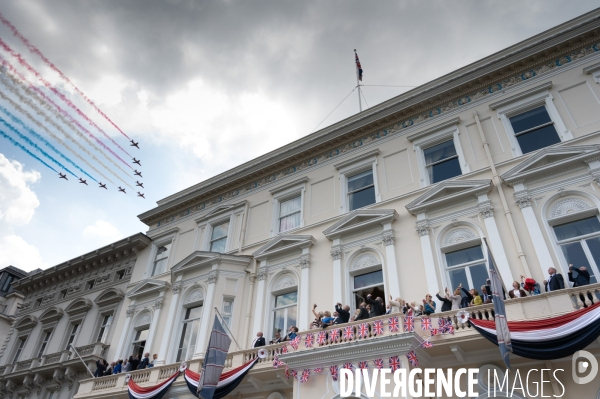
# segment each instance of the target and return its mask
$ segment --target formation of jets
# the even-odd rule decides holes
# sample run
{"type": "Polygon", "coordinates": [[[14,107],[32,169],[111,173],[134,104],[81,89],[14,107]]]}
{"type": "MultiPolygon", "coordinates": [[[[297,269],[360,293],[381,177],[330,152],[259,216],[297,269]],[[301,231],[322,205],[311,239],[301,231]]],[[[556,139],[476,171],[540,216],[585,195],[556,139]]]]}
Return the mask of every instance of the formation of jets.
{"type": "MultiPolygon", "coordinates": [[[[139,142],[135,142],[134,140],[130,140],[130,146],[133,146],[139,149],[139,142]]],[[[59,172],[59,179],[68,180],[67,175],[59,172]]],[[[88,185],[87,180],[82,178],[78,178],[80,184],[88,185]]],[[[105,183],[99,182],[99,188],[104,188],[102,189],[108,190],[108,189],[105,183]]],[[[141,168],[141,161],[133,157],[133,163],[139,165],[141,168]]],[[[141,172],[134,169],[134,175],[138,176],[143,179],[141,172]]],[[[143,183],[136,180],[136,186],[144,188],[143,183]]],[[[126,194],[125,188],[118,186],[118,191],[126,194]]],[[[137,196],[145,199],[145,194],[138,191],[137,196]]]]}

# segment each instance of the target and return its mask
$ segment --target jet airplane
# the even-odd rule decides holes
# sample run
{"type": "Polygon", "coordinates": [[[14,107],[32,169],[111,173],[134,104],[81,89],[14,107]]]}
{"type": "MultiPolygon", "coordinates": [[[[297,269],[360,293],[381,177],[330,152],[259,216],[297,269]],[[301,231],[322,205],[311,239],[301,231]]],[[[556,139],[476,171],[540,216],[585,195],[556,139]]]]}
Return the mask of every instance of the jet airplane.
{"type": "Polygon", "coordinates": [[[139,197],[141,197],[145,199],[145,197],[143,193],[137,192],[139,193],[137,193],[139,197]]]}
{"type": "Polygon", "coordinates": [[[118,190],[118,191],[122,192],[126,194],[126,192],[124,188],[121,188],[119,185],[118,190]]]}
{"type": "Polygon", "coordinates": [[[136,186],[138,186],[144,188],[143,183],[141,183],[138,181],[136,181],[136,186]]]}
{"type": "Polygon", "coordinates": [[[68,179],[66,175],[67,174],[63,174],[59,172],[59,179],[63,179],[68,180],[68,179]]]}
{"type": "Polygon", "coordinates": [[[134,140],[130,140],[131,143],[130,146],[133,146],[139,149],[139,145],[138,147],[139,142],[135,142],[134,140]]]}
{"type": "Polygon", "coordinates": [[[102,184],[100,181],[99,186],[99,188],[103,188],[107,190],[106,184],[102,184]]]}
{"type": "Polygon", "coordinates": [[[86,186],[88,185],[86,180],[84,180],[81,178],[79,178],[79,183],[85,184],[86,186]]]}
{"type": "Polygon", "coordinates": [[[137,170],[134,170],[134,175],[136,175],[142,177],[143,177],[140,171],[139,173],[137,170]]]}

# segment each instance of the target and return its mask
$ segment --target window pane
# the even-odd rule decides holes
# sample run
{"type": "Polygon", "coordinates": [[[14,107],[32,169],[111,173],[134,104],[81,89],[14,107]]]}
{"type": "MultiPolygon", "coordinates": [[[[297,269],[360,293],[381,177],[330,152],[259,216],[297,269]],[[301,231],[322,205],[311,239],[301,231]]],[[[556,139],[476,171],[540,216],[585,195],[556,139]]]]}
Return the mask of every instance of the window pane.
{"type": "Polygon", "coordinates": [[[278,308],[285,306],[291,305],[297,303],[297,291],[296,291],[285,294],[277,296],[275,302],[275,307],[278,308]]]}
{"type": "Polygon", "coordinates": [[[375,203],[375,192],[374,187],[370,187],[361,191],[355,192],[349,195],[349,209],[350,211],[364,207],[375,203]]]}
{"type": "Polygon", "coordinates": [[[522,153],[524,154],[543,148],[547,147],[560,142],[560,139],[553,125],[549,125],[542,128],[517,136],[517,140],[520,146],[522,153]]]}
{"type": "Polygon", "coordinates": [[[283,310],[278,310],[274,311],[274,316],[273,329],[274,327],[273,336],[275,332],[282,332],[286,331],[285,326],[285,318],[284,320],[285,313],[285,309],[281,309],[283,310]]]}
{"type": "Polygon", "coordinates": [[[509,119],[515,133],[518,133],[552,121],[544,105],[540,107],[515,116],[509,118],[509,119]]]}
{"type": "Polygon", "coordinates": [[[176,361],[178,362],[184,360],[186,355],[187,348],[189,343],[190,329],[190,327],[189,329],[191,323],[184,323],[182,327],[182,329],[176,361]]]}
{"type": "Polygon", "coordinates": [[[296,326],[296,319],[297,321],[296,312],[297,308],[295,305],[294,307],[290,307],[285,309],[287,312],[286,329],[289,329],[290,326],[296,326]]]}
{"type": "Polygon", "coordinates": [[[290,215],[286,216],[280,218],[280,225],[279,232],[283,232],[294,228],[299,226],[300,224],[301,216],[301,212],[297,212],[290,215]]]}
{"type": "Polygon", "coordinates": [[[443,143],[427,148],[423,150],[425,161],[427,165],[443,160],[443,159],[457,155],[453,141],[454,140],[450,140],[443,143]]]}
{"type": "MultiPolygon", "coordinates": [[[[452,291],[456,288],[462,283],[462,286],[468,289],[469,285],[468,280],[466,274],[466,270],[463,268],[459,269],[456,269],[449,271],[449,274],[452,287],[451,288],[452,291]]],[[[460,295],[463,295],[462,291],[460,295]]]]}
{"type": "Polygon", "coordinates": [[[187,319],[191,319],[200,318],[202,313],[202,306],[197,306],[199,307],[195,307],[187,309],[185,318],[187,319]]]}
{"type": "Polygon", "coordinates": [[[432,184],[449,179],[462,174],[462,171],[460,167],[459,159],[456,157],[446,161],[433,165],[427,167],[429,175],[430,183],[432,184]]]}
{"type": "Polygon", "coordinates": [[[348,192],[351,192],[360,189],[360,188],[374,184],[373,179],[373,174],[372,169],[364,172],[351,176],[347,178],[348,184],[348,192]]]}
{"type": "Polygon", "coordinates": [[[172,243],[169,243],[158,248],[157,251],[155,259],[160,259],[167,258],[169,255],[172,243]]]}
{"type": "Polygon", "coordinates": [[[383,284],[383,277],[382,270],[378,270],[373,272],[360,275],[354,277],[354,289],[357,289],[365,287],[374,285],[383,284]]]}
{"type": "Polygon", "coordinates": [[[554,226],[554,230],[559,241],[567,239],[585,235],[593,233],[600,231],[600,222],[596,216],[556,226],[554,226]]]}
{"type": "MultiPolygon", "coordinates": [[[[585,240],[591,253],[596,266],[600,265],[600,237],[596,237],[591,239],[585,240]]],[[[593,268],[588,267],[588,271],[590,274],[590,283],[592,284],[597,283],[597,279],[593,268]]],[[[576,266],[578,264],[573,264],[576,266]]],[[[581,266],[583,265],[578,265],[581,266]]]]}
{"type": "Polygon", "coordinates": [[[135,341],[144,341],[147,339],[149,330],[147,329],[143,329],[145,330],[141,330],[137,331],[135,341]]]}
{"type": "Polygon", "coordinates": [[[280,216],[284,216],[295,212],[300,210],[301,206],[301,196],[300,196],[280,202],[280,216]]]}
{"type": "Polygon", "coordinates": [[[229,226],[229,222],[225,223],[223,223],[219,225],[213,227],[212,233],[211,240],[220,239],[218,238],[226,237],[228,232],[229,226]]]}
{"type": "Polygon", "coordinates": [[[591,267],[586,255],[581,244],[582,243],[578,241],[573,243],[561,245],[561,248],[566,259],[568,264],[573,264],[574,267],[586,266],[591,275],[591,267]]]}
{"type": "Polygon", "coordinates": [[[448,266],[454,266],[470,262],[477,260],[484,259],[482,251],[481,245],[475,246],[448,253],[446,253],[446,260],[448,266]]]}
{"type": "Polygon", "coordinates": [[[213,252],[217,252],[221,253],[225,252],[226,247],[227,237],[226,237],[216,240],[211,243],[210,251],[213,252]]]}
{"type": "Polygon", "coordinates": [[[475,288],[481,295],[481,289],[480,291],[481,286],[485,285],[485,283],[488,278],[488,273],[486,264],[481,264],[477,265],[468,267],[474,286],[470,288],[475,288]]]}
{"type": "Polygon", "coordinates": [[[167,258],[163,258],[163,259],[156,261],[153,269],[152,276],[160,274],[166,271],[166,267],[168,259],[167,258]]]}

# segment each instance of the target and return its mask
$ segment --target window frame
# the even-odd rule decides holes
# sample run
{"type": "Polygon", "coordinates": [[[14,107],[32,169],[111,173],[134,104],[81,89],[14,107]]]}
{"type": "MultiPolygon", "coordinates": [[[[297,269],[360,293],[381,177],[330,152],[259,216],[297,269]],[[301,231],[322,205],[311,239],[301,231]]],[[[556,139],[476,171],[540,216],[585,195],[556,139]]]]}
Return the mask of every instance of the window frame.
{"type": "MultiPolygon", "coordinates": [[[[463,269],[472,266],[482,264],[486,265],[486,270],[487,272],[488,259],[487,252],[487,247],[484,240],[479,235],[477,237],[453,244],[445,246],[439,248],[442,261],[444,278],[447,287],[452,287],[452,292],[456,287],[452,286],[452,281],[450,275],[450,271],[459,269],[463,269]],[[459,265],[449,266],[446,258],[446,254],[460,250],[475,247],[480,245],[483,257],[482,259],[463,263],[459,265]]],[[[480,292],[480,286],[474,286],[470,271],[465,273],[470,286],[463,288],[470,289],[475,289],[480,292]]],[[[447,231],[444,237],[452,233],[454,229],[447,231]]]]}
{"type": "MultiPolygon", "coordinates": [[[[176,339],[172,339],[170,345],[169,354],[168,356],[171,362],[176,362],[184,322],[186,313],[189,308],[201,307],[202,311],[199,320],[199,326],[197,334],[199,335],[203,318],[204,314],[204,303],[206,292],[205,287],[193,287],[183,295],[184,300],[178,310],[179,314],[176,331],[178,333],[175,335],[176,339]],[[201,297],[194,300],[190,300],[190,295],[198,288],[202,291],[201,297]]],[[[195,352],[195,347],[196,343],[193,343],[195,352]]],[[[190,347],[188,344],[188,352],[190,347]]],[[[190,356],[194,356],[193,352],[190,356]]]]}
{"type": "Polygon", "coordinates": [[[98,340],[98,339],[103,328],[106,328],[102,335],[108,341],[110,338],[111,329],[115,322],[116,306],[109,308],[100,310],[97,324],[98,324],[94,331],[95,331],[96,340],[93,342],[100,342],[106,344],[102,339],[98,340]],[[108,326],[104,326],[104,319],[107,317],[112,317],[108,326]]]}
{"type": "Polygon", "coordinates": [[[69,320],[68,329],[69,334],[64,336],[65,338],[62,346],[63,350],[71,350],[69,347],[71,346],[76,347],[76,343],[82,327],[83,319],[76,319],[74,320],[69,320]],[[73,334],[73,328],[76,324],[78,326],[77,331],[73,334]],[[71,336],[73,336],[73,340],[70,341],[71,336]]]}
{"type": "Polygon", "coordinates": [[[22,356],[23,352],[27,346],[28,341],[30,336],[31,330],[27,331],[25,331],[21,333],[17,336],[17,345],[15,345],[10,358],[13,361],[9,364],[14,364],[18,362],[20,357],[22,356]],[[21,343],[22,341],[23,343],[22,347],[20,347],[19,343],[21,343]]]}
{"type": "Polygon", "coordinates": [[[2,288],[0,288],[0,291],[5,292],[9,292],[11,288],[11,285],[13,281],[17,280],[17,278],[15,276],[8,273],[5,273],[7,277],[6,278],[3,284],[2,288]],[[6,286],[6,290],[5,288],[6,286]]]}
{"type": "Polygon", "coordinates": [[[377,168],[378,161],[379,149],[375,149],[344,161],[333,166],[338,170],[340,183],[340,214],[350,212],[348,185],[348,178],[367,171],[371,170],[373,174],[373,182],[375,194],[375,202],[358,209],[363,209],[381,202],[381,197],[379,188],[377,168]]]}
{"type": "Polygon", "coordinates": [[[178,228],[169,231],[169,235],[165,237],[155,238],[155,241],[153,241],[150,255],[148,259],[146,270],[144,274],[144,278],[151,278],[162,275],[166,273],[170,273],[169,264],[172,257],[171,256],[175,249],[176,238],[179,231],[179,229],[178,228]],[[171,249],[167,258],[166,264],[166,268],[164,272],[159,274],[153,274],[156,257],[157,252],[159,248],[167,244],[171,244],[171,249]]]}
{"type": "MultiPolygon", "coordinates": [[[[294,306],[296,307],[296,326],[297,326],[299,317],[300,295],[299,285],[294,285],[284,289],[276,290],[270,292],[271,297],[269,313],[269,325],[268,332],[274,336],[274,327],[275,329],[274,320],[275,312],[278,310],[290,308],[294,306]],[[276,303],[277,297],[287,294],[294,293],[292,292],[296,292],[296,301],[295,305],[290,305],[282,307],[276,308],[276,303]]],[[[286,335],[288,329],[292,326],[284,325],[284,331],[281,331],[282,336],[286,335]]],[[[285,318],[285,323],[287,323],[287,311],[286,309],[285,318]]]]}
{"type": "Polygon", "coordinates": [[[193,327],[194,321],[198,320],[198,328],[196,332],[196,341],[200,332],[204,307],[204,301],[202,300],[197,303],[189,304],[183,307],[183,313],[180,320],[177,338],[174,343],[175,345],[175,351],[174,356],[175,362],[180,362],[190,360],[196,351],[196,343],[193,338],[194,334],[193,327]],[[184,332],[183,327],[188,324],[191,324],[190,338],[186,350],[186,354],[183,359],[178,360],[178,353],[180,349],[180,343],[184,332]],[[200,308],[200,314],[198,317],[187,319],[186,315],[189,310],[195,308],[200,308]],[[189,349],[193,348],[193,350],[189,349]]]}
{"type": "Polygon", "coordinates": [[[222,302],[221,311],[222,321],[223,319],[224,322],[226,317],[230,318],[226,324],[229,329],[233,328],[232,327],[232,323],[234,311],[235,301],[235,296],[225,295],[222,302]],[[228,300],[231,304],[231,311],[230,313],[226,313],[225,308],[225,302],[227,302],[228,300]]]}
{"type": "Polygon", "coordinates": [[[304,177],[293,181],[271,190],[270,191],[273,197],[273,211],[272,220],[271,237],[284,233],[288,233],[305,226],[304,215],[305,197],[307,177],[304,177]],[[300,224],[292,229],[281,231],[280,226],[281,203],[297,197],[300,196],[300,224]]]}
{"type": "Polygon", "coordinates": [[[37,346],[37,351],[36,349],[37,354],[36,358],[40,358],[44,355],[53,336],[53,332],[55,329],[55,325],[51,326],[44,326],[42,330],[42,333],[40,337],[40,341],[37,346]],[[45,340],[46,336],[48,336],[48,340],[45,340]]]}

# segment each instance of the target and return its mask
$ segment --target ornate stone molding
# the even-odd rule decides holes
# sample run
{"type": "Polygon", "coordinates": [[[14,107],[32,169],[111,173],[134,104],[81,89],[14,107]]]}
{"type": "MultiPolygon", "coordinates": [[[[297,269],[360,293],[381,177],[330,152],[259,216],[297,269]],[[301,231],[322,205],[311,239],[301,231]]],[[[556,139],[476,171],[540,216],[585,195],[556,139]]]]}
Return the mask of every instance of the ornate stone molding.
{"type": "Polygon", "coordinates": [[[382,236],[382,240],[385,246],[393,245],[395,241],[395,237],[393,233],[391,232],[387,232],[382,236]]]}
{"type": "Polygon", "coordinates": [[[174,287],[173,285],[172,291],[174,295],[178,295],[181,291],[182,290],[182,286],[180,285],[175,285],[174,287]]]}
{"type": "Polygon", "coordinates": [[[126,317],[128,317],[129,318],[134,316],[137,308],[133,307],[126,310],[126,317]]]}
{"type": "Polygon", "coordinates": [[[516,202],[521,209],[525,208],[530,207],[532,206],[531,199],[532,201],[532,197],[531,196],[527,194],[516,198],[516,202]]]}
{"type": "Polygon", "coordinates": [[[331,249],[330,254],[334,261],[335,260],[340,260],[342,255],[342,251],[340,247],[336,247],[331,249]]]}
{"type": "Polygon", "coordinates": [[[480,204],[479,205],[479,212],[482,218],[486,218],[493,217],[493,208],[490,201],[489,200],[480,204]]]}
{"type": "Polygon", "coordinates": [[[299,262],[301,269],[309,268],[310,264],[310,258],[307,256],[303,257],[301,257],[299,262]]]}
{"type": "Polygon", "coordinates": [[[164,301],[165,300],[161,297],[157,299],[156,300],[153,305],[153,308],[156,310],[161,309],[163,305],[164,301]]]}
{"type": "Polygon", "coordinates": [[[421,236],[425,236],[429,234],[429,225],[425,223],[426,224],[417,224],[415,228],[418,235],[421,236]]]}
{"type": "Polygon", "coordinates": [[[218,278],[219,272],[215,270],[208,275],[208,280],[207,278],[208,284],[214,284],[217,282],[218,278]]]}
{"type": "Polygon", "coordinates": [[[36,375],[36,376],[33,380],[33,384],[38,388],[37,391],[37,395],[40,395],[41,392],[46,383],[46,380],[42,377],[38,375],[36,375]]]}
{"type": "Polygon", "coordinates": [[[268,274],[264,271],[261,271],[256,274],[256,278],[258,281],[262,281],[266,279],[267,275],[268,274]]]}

